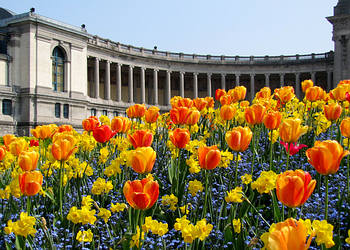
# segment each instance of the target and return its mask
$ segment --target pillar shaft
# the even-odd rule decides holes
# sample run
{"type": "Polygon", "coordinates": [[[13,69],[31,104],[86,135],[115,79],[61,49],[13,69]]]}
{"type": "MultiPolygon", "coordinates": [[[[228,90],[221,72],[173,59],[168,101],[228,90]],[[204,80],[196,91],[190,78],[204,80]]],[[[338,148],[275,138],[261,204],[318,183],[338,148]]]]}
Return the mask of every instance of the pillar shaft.
{"type": "Polygon", "coordinates": [[[251,101],[253,101],[255,94],[255,74],[251,74],[250,77],[250,97],[251,101]]]}
{"type": "Polygon", "coordinates": [[[221,74],[221,89],[224,89],[225,91],[226,87],[226,74],[221,74]]]}
{"type": "Polygon", "coordinates": [[[208,97],[211,97],[212,95],[212,90],[211,75],[213,74],[209,73],[207,75],[207,93],[208,97]]]}
{"type": "Polygon", "coordinates": [[[270,79],[270,74],[265,74],[265,85],[266,87],[270,87],[270,82],[269,77],[270,79]]]}
{"type": "Polygon", "coordinates": [[[300,88],[300,73],[296,73],[296,94],[299,99],[301,97],[300,88]]]}
{"type": "Polygon", "coordinates": [[[141,103],[146,103],[145,87],[145,68],[141,67],[140,81],[141,83],[141,103]]]}
{"type": "Polygon", "coordinates": [[[158,105],[158,70],[156,69],[154,69],[153,74],[153,87],[154,101],[154,105],[158,105]]]}
{"type": "Polygon", "coordinates": [[[122,98],[121,100],[121,64],[119,63],[117,63],[116,72],[116,82],[117,102],[121,102],[122,98]]]}
{"type": "Polygon", "coordinates": [[[283,87],[284,85],[284,80],[285,82],[284,78],[285,74],[283,73],[281,73],[280,76],[280,86],[283,87]]]}
{"type": "Polygon", "coordinates": [[[327,71],[327,91],[329,91],[333,88],[332,85],[332,80],[331,82],[332,76],[332,72],[331,71],[327,71]]]}
{"type": "Polygon", "coordinates": [[[239,86],[240,82],[240,74],[236,74],[235,76],[236,80],[235,82],[235,86],[239,86]]]}
{"type": "Polygon", "coordinates": [[[311,79],[314,83],[315,85],[316,83],[316,72],[311,72],[311,79]]]}
{"type": "Polygon", "coordinates": [[[129,95],[129,102],[132,103],[134,102],[133,97],[133,66],[131,65],[129,65],[129,77],[128,81],[129,95]]]}
{"type": "Polygon", "coordinates": [[[95,98],[99,98],[99,80],[100,82],[99,77],[99,58],[95,58],[95,63],[94,80],[94,88],[95,98]]]}
{"type": "Polygon", "coordinates": [[[180,96],[183,97],[184,97],[184,72],[180,72],[180,96]]]}
{"type": "Polygon", "coordinates": [[[105,98],[106,100],[110,100],[110,87],[111,89],[110,84],[110,61],[107,60],[106,62],[105,77],[105,98]]]}
{"type": "Polygon", "coordinates": [[[193,96],[194,98],[198,98],[198,73],[193,73],[193,90],[194,96],[193,96]]]}
{"type": "Polygon", "coordinates": [[[166,105],[170,105],[171,93],[171,71],[167,71],[166,74],[166,88],[165,103],[166,105]]]}

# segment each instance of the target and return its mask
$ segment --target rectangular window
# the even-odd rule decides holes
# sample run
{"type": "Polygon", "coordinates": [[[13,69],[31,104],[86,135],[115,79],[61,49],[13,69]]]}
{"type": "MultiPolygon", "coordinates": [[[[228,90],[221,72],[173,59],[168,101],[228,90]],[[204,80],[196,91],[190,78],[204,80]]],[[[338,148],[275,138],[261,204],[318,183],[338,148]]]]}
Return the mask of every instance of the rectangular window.
{"type": "Polygon", "coordinates": [[[2,113],[5,115],[12,115],[12,100],[6,99],[5,98],[2,102],[2,113]]]}
{"type": "Polygon", "coordinates": [[[61,114],[61,104],[60,103],[56,103],[55,106],[55,116],[56,118],[60,118],[61,114]]]}
{"type": "Polygon", "coordinates": [[[69,117],[69,104],[64,104],[63,109],[63,114],[64,118],[68,119],[69,117]]]}
{"type": "Polygon", "coordinates": [[[97,112],[96,109],[92,108],[91,111],[91,116],[96,116],[97,112]]]}
{"type": "Polygon", "coordinates": [[[107,110],[103,110],[102,113],[104,116],[107,116],[107,110]]]}
{"type": "Polygon", "coordinates": [[[114,117],[118,116],[118,112],[116,111],[113,112],[114,117]]]}

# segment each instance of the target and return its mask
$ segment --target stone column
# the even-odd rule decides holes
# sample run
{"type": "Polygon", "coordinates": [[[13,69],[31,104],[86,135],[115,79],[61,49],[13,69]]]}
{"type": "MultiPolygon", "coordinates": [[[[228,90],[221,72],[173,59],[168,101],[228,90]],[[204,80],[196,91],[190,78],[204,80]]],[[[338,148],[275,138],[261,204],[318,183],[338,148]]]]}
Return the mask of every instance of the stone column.
{"type": "Polygon", "coordinates": [[[153,87],[154,101],[154,105],[158,105],[158,69],[154,69],[153,74],[153,87]]]}
{"type": "Polygon", "coordinates": [[[249,101],[253,101],[253,100],[255,96],[255,74],[250,74],[250,98],[251,100],[249,101]]]}
{"type": "Polygon", "coordinates": [[[316,83],[316,72],[311,72],[311,80],[312,80],[315,85],[316,83]]]}
{"type": "Polygon", "coordinates": [[[237,74],[235,75],[236,79],[235,86],[239,86],[240,82],[240,74],[237,74]]]}
{"type": "Polygon", "coordinates": [[[327,91],[329,91],[333,88],[332,85],[332,80],[331,82],[332,78],[332,72],[331,71],[327,71],[327,91]]]}
{"type": "Polygon", "coordinates": [[[221,76],[221,89],[225,89],[224,90],[226,89],[226,77],[225,79],[226,75],[227,74],[222,73],[221,76]]]}
{"type": "Polygon", "coordinates": [[[131,65],[129,65],[129,77],[128,81],[129,95],[129,103],[133,103],[134,102],[133,97],[133,66],[131,65]]]}
{"type": "Polygon", "coordinates": [[[95,79],[94,83],[94,87],[95,85],[94,90],[95,98],[99,98],[99,80],[100,82],[99,77],[99,58],[96,57],[95,60],[95,62],[94,81],[95,79]]]}
{"type": "Polygon", "coordinates": [[[183,97],[184,97],[184,76],[185,72],[181,72],[183,71],[179,72],[180,74],[180,96],[183,97]]]}
{"type": "Polygon", "coordinates": [[[193,74],[193,90],[194,96],[193,95],[194,100],[196,98],[198,98],[198,73],[196,72],[194,73],[193,74]]]}
{"type": "Polygon", "coordinates": [[[167,106],[170,105],[171,93],[171,71],[167,70],[166,73],[166,88],[165,103],[167,106]]]}
{"type": "Polygon", "coordinates": [[[269,77],[270,79],[270,75],[271,74],[267,73],[265,75],[265,85],[266,87],[270,87],[270,82],[269,77]]]}
{"type": "Polygon", "coordinates": [[[285,74],[283,73],[281,73],[280,76],[280,87],[283,87],[284,85],[284,78],[285,74]]]}
{"type": "Polygon", "coordinates": [[[116,72],[116,100],[117,102],[121,102],[121,64],[119,63],[117,63],[116,72]]]}
{"type": "Polygon", "coordinates": [[[299,72],[295,74],[296,78],[296,95],[299,99],[301,97],[300,88],[300,74],[299,72]]]}
{"type": "Polygon", "coordinates": [[[106,100],[110,100],[110,87],[111,89],[110,82],[110,61],[107,60],[106,62],[105,77],[105,98],[106,100]]]}
{"type": "Polygon", "coordinates": [[[143,67],[141,67],[140,77],[141,87],[141,103],[146,103],[145,88],[145,68],[143,67]]]}
{"type": "Polygon", "coordinates": [[[212,73],[207,73],[207,93],[208,97],[211,97],[212,95],[212,90],[211,77],[212,73]]]}

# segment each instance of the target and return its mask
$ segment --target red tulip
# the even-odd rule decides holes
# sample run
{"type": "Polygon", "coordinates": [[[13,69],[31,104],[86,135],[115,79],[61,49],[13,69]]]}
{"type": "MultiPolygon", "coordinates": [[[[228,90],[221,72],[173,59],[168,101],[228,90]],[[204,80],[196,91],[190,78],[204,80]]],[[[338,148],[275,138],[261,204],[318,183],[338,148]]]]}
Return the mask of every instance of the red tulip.
{"type": "Polygon", "coordinates": [[[102,125],[98,127],[96,127],[93,131],[93,136],[97,142],[104,143],[110,140],[116,133],[115,131],[114,133],[108,125],[102,125]]]}

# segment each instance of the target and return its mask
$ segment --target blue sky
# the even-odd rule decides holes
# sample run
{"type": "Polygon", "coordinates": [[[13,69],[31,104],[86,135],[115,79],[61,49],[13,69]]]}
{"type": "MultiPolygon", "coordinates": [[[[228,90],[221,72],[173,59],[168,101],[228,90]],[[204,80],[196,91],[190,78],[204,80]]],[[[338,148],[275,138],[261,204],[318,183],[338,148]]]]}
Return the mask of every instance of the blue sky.
{"type": "Polygon", "coordinates": [[[127,1],[113,0],[69,0],[54,1],[46,0],[0,0],[0,7],[6,8],[18,13],[28,12],[31,7],[35,7],[37,13],[67,23],[78,26],[84,23],[89,33],[119,42],[152,49],[156,44],[159,50],[188,53],[220,55],[239,55],[243,56],[258,55],[280,55],[316,53],[321,53],[333,50],[334,46],[332,40],[332,25],[324,18],[333,15],[333,7],[337,4],[338,0],[215,0],[172,0],[131,0],[127,1]]]}

